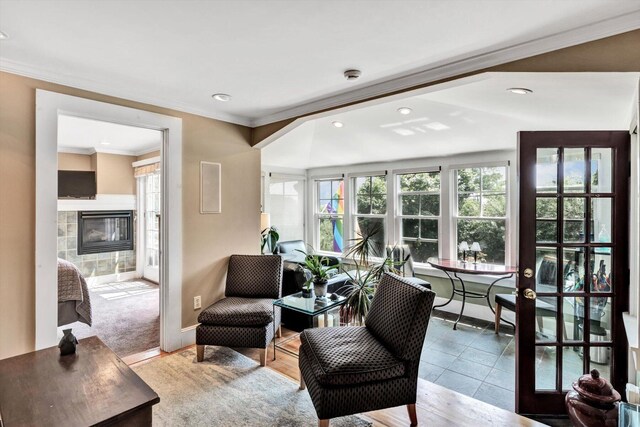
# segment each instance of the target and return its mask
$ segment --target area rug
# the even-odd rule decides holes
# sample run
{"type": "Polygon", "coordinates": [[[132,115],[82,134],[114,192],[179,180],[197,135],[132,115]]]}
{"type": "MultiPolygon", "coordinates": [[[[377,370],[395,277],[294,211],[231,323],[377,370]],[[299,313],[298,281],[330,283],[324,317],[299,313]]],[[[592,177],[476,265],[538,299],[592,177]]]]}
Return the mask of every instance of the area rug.
{"type": "MultiPolygon", "coordinates": [[[[153,426],[217,426],[221,427],[258,426],[288,427],[317,425],[317,417],[307,390],[300,390],[297,383],[270,369],[262,367],[255,361],[231,349],[224,347],[207,346],[204,361],[197,364],[195,349],[185,350],[132,368],[160,397],[160,403],[153,407],[153,426]]],[[[332,427],[363,426],[372,425],[356,415],[331,420],[332,427]]]]}
{"type": "Polygon", "coordinates": [[[159,285],[140,279],[135,281],[117,282],[89,286],[93,315],[93,327],[77,322],[72,324],[73,333],[79,338],[84,338],[92,335],[96,335],[119,356],[123,357],[145,351],[159,346],[159,285]]]}

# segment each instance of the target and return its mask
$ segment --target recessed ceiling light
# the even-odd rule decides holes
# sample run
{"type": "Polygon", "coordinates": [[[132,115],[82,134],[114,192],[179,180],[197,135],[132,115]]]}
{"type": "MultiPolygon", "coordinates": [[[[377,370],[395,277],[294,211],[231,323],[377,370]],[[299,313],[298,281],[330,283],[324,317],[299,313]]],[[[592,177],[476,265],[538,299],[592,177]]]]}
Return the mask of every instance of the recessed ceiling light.
{"type": "Polygon", "coordinates": [[[506,90],[512,93],[522,95],[526,95],[534,92],[530,89],[526,88],[513,87],[515,88],[509,88],[506,90]]]}
{"type": "Polygon", "coordinates": [[[333,121],[332,123],[334,127],[338,128],[342,128],[344,126],[342,122],[338,121],[333,121]]]}
{"type": "Polygon", "coordinates": [[[218,101],[225,102],[229,101],[231,98],[231,96],[227,94],[221,93],[217,93],[212,95],[213,98],[218,101]]]}
{"type": "Polygon", "coordinates": [[[109,143],[106,139],[104,139],[99,143],[102,145],[110,145],[110,141],[109,143]]]}
{"type": "Polygon", "coordinates": [[[411,113],[412,111],[412,109],[408,107],[402,107],[397,109],[398,113],[405,115],[407,115],[411,113]]]}
{"type": "Polygon", "coordinates": [[[9,36],[5,33],[1,31],[0,32],[0,40],[4,40],[9,38],[9,36]]]}

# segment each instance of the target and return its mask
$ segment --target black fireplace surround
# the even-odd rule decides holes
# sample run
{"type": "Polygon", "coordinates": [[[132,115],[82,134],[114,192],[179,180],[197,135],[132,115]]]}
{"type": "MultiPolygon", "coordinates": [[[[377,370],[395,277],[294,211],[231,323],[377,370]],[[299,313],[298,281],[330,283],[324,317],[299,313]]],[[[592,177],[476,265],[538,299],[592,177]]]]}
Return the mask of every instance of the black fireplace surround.
{"type": "Polygon", "coordinates": [[[129,210],[119,211],[78,211],[78,217],[77,226],[78,234],[77,247],[78,255],[120,251],[133,250],[134,246],[133,235],[133,211],[129,210]]]}

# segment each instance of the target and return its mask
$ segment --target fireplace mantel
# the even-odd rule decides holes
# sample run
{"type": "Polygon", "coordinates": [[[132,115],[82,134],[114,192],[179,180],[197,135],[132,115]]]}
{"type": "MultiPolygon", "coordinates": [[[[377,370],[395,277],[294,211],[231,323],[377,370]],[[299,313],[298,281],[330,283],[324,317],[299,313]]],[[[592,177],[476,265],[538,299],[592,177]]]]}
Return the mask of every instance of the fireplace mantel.
{"type": "Polygon", "coordinates": [[[91,200],[87,199],[58,199],[58,211],[79,211],[102,210],[136,210],[136,195],[118,194],[98,194],[95,199],[91,200]]]}

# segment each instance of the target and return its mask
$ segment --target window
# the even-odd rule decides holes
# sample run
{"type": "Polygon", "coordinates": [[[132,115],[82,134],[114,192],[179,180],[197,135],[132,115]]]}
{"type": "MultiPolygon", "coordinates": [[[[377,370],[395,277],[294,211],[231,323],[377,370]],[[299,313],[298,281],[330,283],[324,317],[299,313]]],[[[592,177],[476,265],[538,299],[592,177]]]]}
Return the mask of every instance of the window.
{"type": "Polygon", "coordinates": [[[301,178],[291,177],[279,177],[271,176],[269,181],[268,190],[269,205],[268,209],[271,219],[271,225],[275,227],[279,233],[281,241],[296,240],[304,240],[304,192],[305,180],[301,178]]]}
{"type": "Polygon", "coordinates": [[[316,180],[317,186],[316,224],[318,235],[318,249],[322,251],[335,252],[341,253],[344,249],[343,244],[343,227],[344,205],[344,183],[343,179],[316,180]]]}
{"type": "Polygon", "coordinates": [[[438,242],[439,234],[440,202],[440,172],[424,172],[401,174],[397,176],[398,200],[398,213],[396,217],[398,222],[401,244],[409,246],[414,262],[425,263],[429,257],[439,257],[439,246],[438,242]]]}
{"type": "Polygon", "coordinates": [[[506,166],[500,167],[483,167],[459,169],[456,172],[457,194],[456,193],[457,208],[454,219],[457,232],[457,239],[456,246],[463,241],[479,243],[482,250],[478,255],[478,259],[488,263],[505,264],[506,217],[507,211],[506,174],[506,166]]]}
{"type": "Polygon", "coordinates": [[[364,176],[354,178],[354,194],[353,223],[353,234],[355,239],[372,235],[374,256],[384,256],[384,250],[386,245],[385,228],[385,221],[387,210],[387,188],[385,175],[378,176],[364,176]]]}

